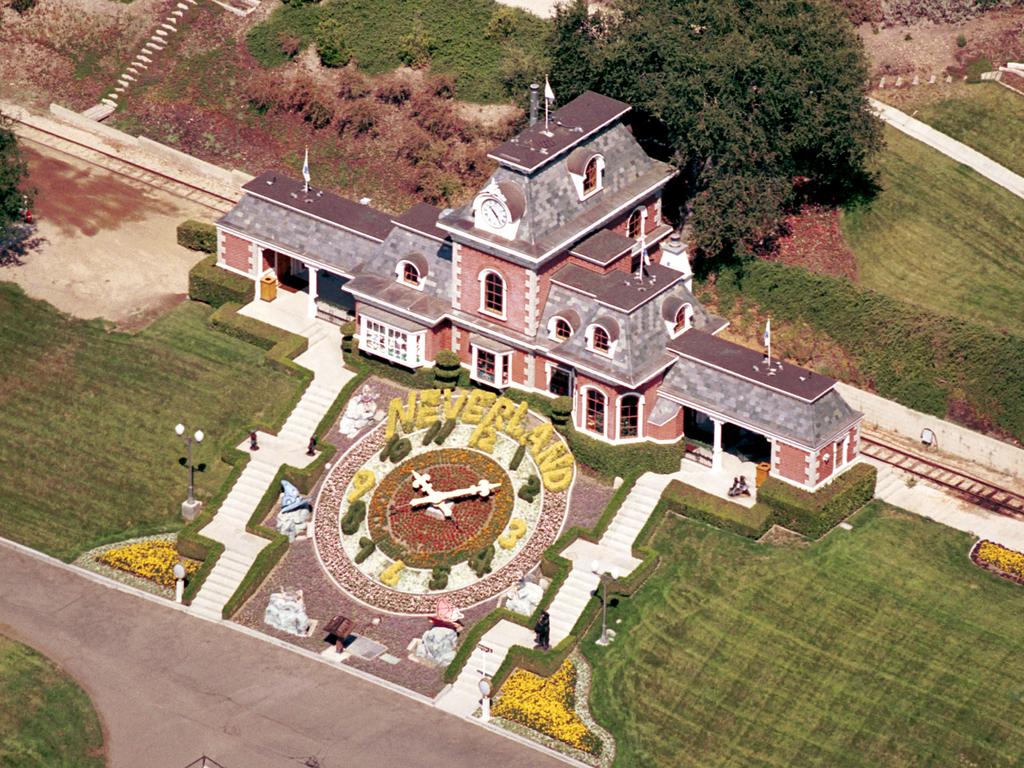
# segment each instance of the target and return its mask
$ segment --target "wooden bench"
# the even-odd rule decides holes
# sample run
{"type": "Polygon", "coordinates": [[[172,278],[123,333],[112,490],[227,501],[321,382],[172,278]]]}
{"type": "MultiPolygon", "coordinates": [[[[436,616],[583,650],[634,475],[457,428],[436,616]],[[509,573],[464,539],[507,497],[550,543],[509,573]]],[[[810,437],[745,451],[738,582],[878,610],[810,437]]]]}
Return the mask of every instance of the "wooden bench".
{"type": "Polygon", "coordinates": [[[335,648],[338,653],[344,652],[344,641],[351,633],[354,626],[354,621],[343,615],[338,614],[325,625],[324,629],[327,633],[327,638],[334,637],[335,648]]]}
{"type": "Polygon", "coordinates": [[[686,443],[684,456],[689,459],[698,463],[709,467],[712,466],[712,456],[704,447],[696,444],[686,443]]]}

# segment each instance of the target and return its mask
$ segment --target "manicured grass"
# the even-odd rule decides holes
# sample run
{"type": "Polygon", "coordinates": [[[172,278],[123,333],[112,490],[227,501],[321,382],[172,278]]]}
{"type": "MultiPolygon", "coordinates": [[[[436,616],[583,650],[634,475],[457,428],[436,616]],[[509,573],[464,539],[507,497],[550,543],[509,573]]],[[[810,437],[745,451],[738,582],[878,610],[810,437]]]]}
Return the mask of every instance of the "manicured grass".
{"type": "Polygon", "coordinates": [[[264,66],[274,66],[286,61],[280,45],[281,35],[294,35],[305,45],[312,41],[319,20],[329,17],[338,18],[346,32],[346,43],[360,68],[370,73],[388,71],[402,65],[403,36],[424,32],[432,49],[431,70],[455,75],[458,95],[463,99],[482,102],[505,101],[506,93],[502,78],[503,65],[513,49],[519,49],[535,57],[542,55],[549,24],[527,12],[504,7],[491,0],[334,0],[321,4],[290,4],[278,8],[267,21],[253,28],[248,37],[248,48],[264,66]],[[499,8],[513,20],[509,36],[487,33],[492,17],[499,8]]]}
{"type": "Polygon", "coordinates": [[[194,452],[194,461],[206,469],[196,473],[197,497],[209,500],[225,481],[231,468],[219,459],[226,448],[241,442],[248,427],[258,419],[280,424],[298,394],[299,381],[267,365],[264,350],[208,328],[205,320],[211,310],[204,305],[185,302],[137,336],[107,332],[100,324],[69,319],[42,302],[30,300],[14,285],[0,282],[0,510],[0,534],[67,560],[99,543],[180,527],[180,504],[187,492],[187,470],[177,462],[185,454],[182,442],[173,432],[178,421],[205,432],[206,439],[194,452]]]}
{"type": "Polygon", "coordinates": [[[608,650],[594,646],[596,626],[582,647],[596,666],[591,703],[595,716],[617,736],[617,766],[828,766],[1010,766],[1024,763],[1024,668],[1019,663],[1024,647],[1019,618],[1024,608],[1024,589],[983,572],[967,561],[971,537],[875,502],[853,518],[853,531],[835,531],[819,543],[801,549],[759,545],[705,525],[669,517],[655,536],[654,545],[662,554],[660,566],[636,595],[609,609],[609,621],[619,634],[608,650]]]}
{"type": "Polygon", "coordinates": [[[934,150],[888,127],[885,134],[887,146],[879,158],[881,192],[870,203],[843,212],[842,229],[857,258],[861,285],[946,315],[955,315],[999,329],[1024,334],[1024,240],[1024,201],[934,150]]]}
{"type": "Polygon", "coordinates": [[[24,645],[0,636],[0,768],[102,768],[105,763],[103,752],[103,738],[99,721],[88,697],[74,681],[45,658],[24,645]]]}
{"type": "Polygon", "coordinates": [[[997,83],[981,83],[958,90],[960,96],[923,105],[913,116],[938,130],[975,149],[1018,174],[1024,175],[1024,98],[997,83]]]}

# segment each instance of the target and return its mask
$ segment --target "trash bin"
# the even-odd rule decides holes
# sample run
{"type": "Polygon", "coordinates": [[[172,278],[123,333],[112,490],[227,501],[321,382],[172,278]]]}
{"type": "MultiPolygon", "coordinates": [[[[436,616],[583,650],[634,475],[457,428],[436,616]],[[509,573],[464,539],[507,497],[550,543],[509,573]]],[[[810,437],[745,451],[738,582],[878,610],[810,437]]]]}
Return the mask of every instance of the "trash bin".
{"type": "Polygon", "coordinates": [[[262,277],[260,281],[260,296],[262,300],[270,302],[276,299],[278,285],[276,277],[272,274],[267,274],[262,277]]]}
{"type": "Polygon", "coordinates": [[[771,468],[771,464],[767,462],[762,462],[757,464],[756,469],[756,486],[760,487],[764,481],[768,478],[771,468]]]}

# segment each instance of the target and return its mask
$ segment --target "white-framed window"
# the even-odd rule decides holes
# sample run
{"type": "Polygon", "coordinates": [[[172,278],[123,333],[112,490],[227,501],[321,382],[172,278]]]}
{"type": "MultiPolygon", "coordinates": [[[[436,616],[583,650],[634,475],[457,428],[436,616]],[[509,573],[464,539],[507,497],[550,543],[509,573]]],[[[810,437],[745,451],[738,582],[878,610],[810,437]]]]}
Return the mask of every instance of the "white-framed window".
{"type": "Polygon", "coordinates": [[[410,367],[418,367],[424,364],[423,356],[425,341],[425,332],[410,332],[396,328],[362,314],[360,321],[359,348],[368,353],[380,356],[397,363],[410,367]]]}
{"type": "Polygon", "coordinates": [[[684,303],[676,313],[675,319],[673,324],[672,335],[674,337],[680,335],[691,327],[693,310],[690,303],[684,303]]]}
{"type": "Polygon", "coordinates": [[[569,163],[570,168],[569,175],[579,199],[583,201],[603,190],[603,180],[605,169],[605,160],[602,154],[593,154],[587,160],[581,169],[571,156],[569,163]]]}
{"type": "Polygon", "coordinates": [[[419,290],[423,289],[422,282],[423,278],[418,267],[410,261],[402,260],[397,264],[397,276],[399,281],[408,286],[413,287],[419,290]]]}
{"type": "Polygon", "coordinates": [[[637,207],[630,215],[627,221],[626,230],[626,236],[635,240],[639,240],[644,236],[645,230],[645,223],[647,212],[645,207],[637,207]]]}
{"type": "Polygon", "coordinates": [[[606,435],[607,417],[607,397],[601,390],[591,387],[587,387],[582,390],[582,425],[588,431],[602,435],[606,435]]]}
{"type": "Polygon", "coordinates": [[[559,342],[569,340],[575,331],[569,321],[562,317],[556,315],[549,320],[548,328],[549,338],[559,342]]]}
{"type": "Polygon", "coordinates": [[[587,347],[589,350],[608,357],[612,357],[614,350],[614,343],[607,329],[603,326],[599,324],[593,324],[587,328],[587,347]]]}
{"type": "Polygon", "coordinates": [[[497,272],[493,270],[486,270],[480,273],[480,311],[485,314],[505,319],[506,315],[506,284],[504,278],[497,272]]]}
{"type": "Polygon", "coordinates": [[[620,397],[618,403],[619,424],[618,431],[618,438],[623,439],[637,438],[641,436],[641,423],[643,412],[643,399],[638,393],[630,393],[620,397]]]}
{"type": "Polygon", "coordinates": [[[471,373],[471,379],[490,386],[502,388],[509,385],[511,365],[511,353],[497,353],[472,344],[473,362],[471,373]]]}
{"type": "Polygon", "coordinates": [[[556,396],[564,396],[573,397],[575,388],[575,373],[573,369],[560,365],[546,362],[547,384],[547,388],[549,393],[556,396]]]}

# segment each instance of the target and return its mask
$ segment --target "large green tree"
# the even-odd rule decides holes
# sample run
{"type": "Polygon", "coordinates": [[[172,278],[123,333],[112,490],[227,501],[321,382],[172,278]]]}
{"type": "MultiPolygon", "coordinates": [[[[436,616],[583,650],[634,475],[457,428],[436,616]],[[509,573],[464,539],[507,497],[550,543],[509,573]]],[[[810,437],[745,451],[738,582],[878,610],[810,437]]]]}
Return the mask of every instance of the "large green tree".
{"type": "Polygon", "coordinates": [[[24,184],[28,173],[27,164],[21,156],[18,148],[17,139],[10,126],[10,121],[0,113],[0,264],[9,261],[22,253],[25,238],[28,233],[23,224],[24,220],[23,210],[31,203],[32,191],[24,184]]]}
{"type": "Polygon", "coordinates": [[[845,15],[829,0],[615,0],[612,9],[602,14],[589,15],[584,0],[575,0],[557,11],[552,46],[552,83],[560,102],[589,88],[634,105],[637,136],[653,151],[681,168],[681,198],[688,201],[695,243],[709,254],[718,255],[752,247],[772,233],[781,210],[799,194],[841,201],[870,187],[865,161],[880,145],[881,131],[865,100],[867,66],[860,42],[845,15]]]}

